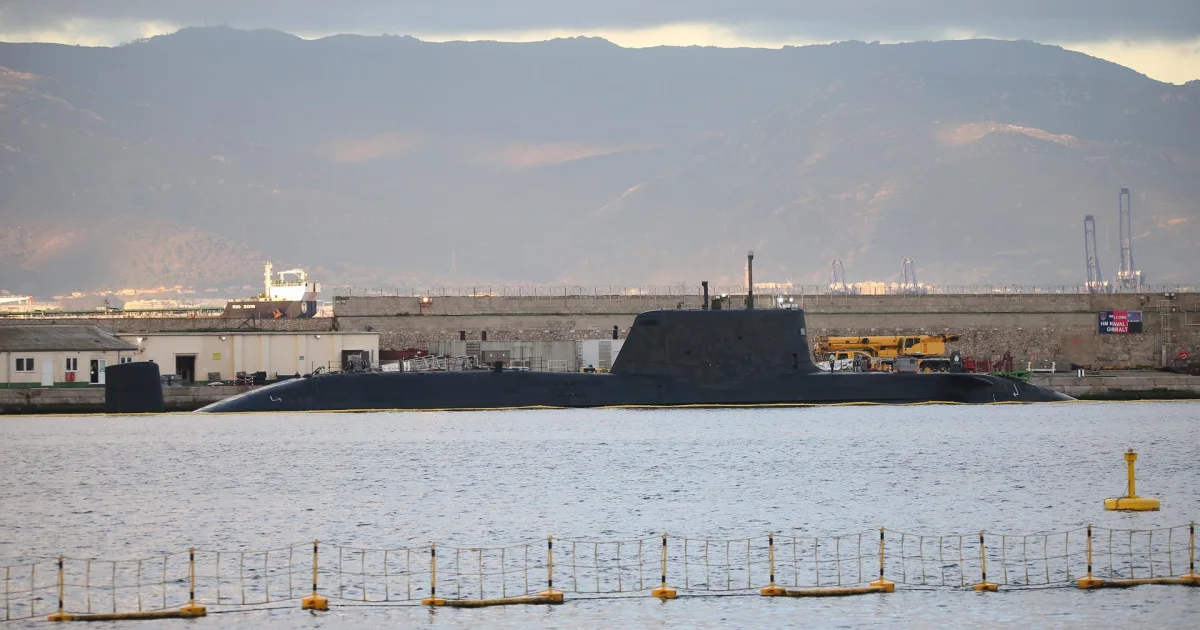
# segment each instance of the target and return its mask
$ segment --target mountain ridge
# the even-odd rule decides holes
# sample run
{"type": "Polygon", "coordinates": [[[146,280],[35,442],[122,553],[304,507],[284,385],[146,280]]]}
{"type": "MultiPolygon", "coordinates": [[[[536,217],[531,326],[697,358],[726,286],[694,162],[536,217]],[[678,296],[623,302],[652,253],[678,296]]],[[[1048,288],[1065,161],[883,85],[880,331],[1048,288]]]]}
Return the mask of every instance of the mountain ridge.
{"type": "Polygon", "coordinates": [[[1049,45],[991,40],[881,44],[854,42],[782,49],[624,48],[600,39],[564,39],[528,44],[481,42],[428,43],[404,36],[336,36],[311,41],[282,34],[209,26],[111,48],[0,43],[0,64],[23,78],[0,74],[0,144],[0,187],[0,286],[23,291],[81,289],[160,279],[186,284],[240,285],[258,280],[255,256],[328,271],[327,285],[423,279],[430,285],[476,281],[593,284],[675,282],[698,275],[737,282],[740,254],[754,246],[775,280],[822,282],[832,256],[845,259],[851,279],[889,280],[902,256],[916,258],[932,282],[1078,284],[1082,275],[1076,243],[1083,213],[1098,216],[1102,260],[1115,261],[1116,190],[1133,186],[1138,259],[1152,280],[1184,282],[1197,261],[1197,166],[1200,162],[1200,96],[1193,85],[1162,84],[1121,66],[1049,45]],[[152,224],[170,244],[172,232],[190,235],[219,255],[187,250],[180,265],[149,263],[122,272],[120,248],[96,254],[105,264],[70,275],[42,243],[60,232],[106,234],[96,226],[152,224]]]}

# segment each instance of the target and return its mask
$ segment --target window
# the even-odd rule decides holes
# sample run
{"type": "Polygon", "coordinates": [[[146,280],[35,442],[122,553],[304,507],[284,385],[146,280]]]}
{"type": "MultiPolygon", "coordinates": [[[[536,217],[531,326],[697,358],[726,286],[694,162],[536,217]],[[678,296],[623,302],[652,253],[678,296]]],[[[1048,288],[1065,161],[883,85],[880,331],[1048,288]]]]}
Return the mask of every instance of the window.
{"type": "Polygon", "coordinates": [[[133,362],[133,357],[129,357],[128,356],[124,357],[119,357],[119,361],[118,359],[119,364],[122,364],[129,363],[133,362]]]}
{"type": "Polygon", "coordinates": [[[67,357],[65,360],[65,372],[74,372],[78,371],[78,357],[67,357]]]}
{"type": "Polygon", "coordinates": [[[31,358],[17,358],[16,361],[15,372],[34,372],[34,359],[30,357],[31,358]]]}

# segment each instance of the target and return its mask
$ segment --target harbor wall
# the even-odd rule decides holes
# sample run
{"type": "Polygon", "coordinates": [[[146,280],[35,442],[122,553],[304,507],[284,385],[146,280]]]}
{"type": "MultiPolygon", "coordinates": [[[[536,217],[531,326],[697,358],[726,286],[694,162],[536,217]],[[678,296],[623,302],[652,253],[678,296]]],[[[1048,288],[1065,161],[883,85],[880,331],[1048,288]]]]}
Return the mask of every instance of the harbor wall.
{"type": "MultiPolygon", "coordinates": [[[[57,387],[51,388],[31,387],[26,388],[0,389],[0,414],[79,413],[104,413],[105,387],[57,387]]],[[[245,391],[250,388],[234,386],[179,386],[181,387],[163,387],[164,401],[167,411],[190,411],[245,391]]]]}
{"type": "Polygon", "coordinates": [[[1142,373],[1112,373],[1090,374],[1080,377],[1073,375],[1048,375],[1038,374],[1033,376],[1032,383],[1078,398],[1111,399],[1133,398],[1137,399],[1158,398],[1200,398],[1200,376],[1189,376],[1167,373],[1146,372],[1142,373]]]}
{"type": "Polygon", "coordinates": [[[463,296],[433,297],[427,305],[416,297],[400,297],[334,296],[333,303],[334,317],[383,317],[420,315],[427,316],[533,315],[596,315],[609,314],[632,315],[650,310],[700,307],[701,297],[693,295],[615,295],[611,296],[527,296],[521,297],[463,296]]]}
{"type": "MultiPolygon", "coordinates": [[[[1162,294],[997,294],[926,295],[798,295],[790,296],[798,306],[812,313],[878,314],[980,312],[996,313],[1085,312],[1108,310],[1137,310],[1166,301],[1199,309],[1200,294],[1179,294],[1170,301],[1162,294]]],[[[568,315],[635,314],[649,310],[700,307],[702,299],[699,295],[613,295],[609,296],[528,296],[524,297],[460,296],[436,297],[423,305],[418,297],[372,296],[337,296],[333,298],[334,316],[341,317],[488,315],[568,315]]],[[[758,295],[755,304],[761,308],[772,308],[775,298],[771,295],[758,295]]],[[[731,302],[740,307],[745,296],[733,296],[731,302]]]]}
{"type": "MultiPolygon", "coordinates": [[[[920,334],[954,332],[963,336],[957,347],[966,355],[996,360],[1009,351],[1018,362],[1059,359],[1094,369],[1158,367],[1181,351],[1200,352],[1200,294],[1130,294],[1108,295],[1070,294],[987,294],[983,295],[860,296],[793,296],[795,303],[806,311],[810,335],[920,334]],[[1142,310],[1144,328],[1141,334],[1099,334],[1099,311],[1142,310]]],[[[557,341],[611,338],[614,325],[623,339],[636,313],[657,308],[698,308],[699,296],[568,296],[564,297],[439,297],[424,306],[414,297],[337,297],[334,302],[334,313],[341,330],[370,330],[381,333],[381,348],[429,347],[431,343],[460,339],[460,331],[470,340],[479,340],[486,330],[488,340],[557,341]]],[[[758,303],[773,307],[775,298],[761,295],[758,303]]]]}
{"type": "MultiPolygon", "coordinates": [[[[997,359],[1009,351],[1018,363],[1039,360],[1062,360],[1094,369],[1158,367],[1184,349],[1194,356],[1200,354],[1200,293],[1160,294],[1063,294],[901,295],[877,296],[793,295],[794,303],[806,311],[810,335],[912,334],[954,332],[963,337],[956,347],[965,354],[982,359],[997,359]],[[1098,333],[1099,311],[1142,310],[1144,333],[1112,336],[1098,333]]],[[[380,333],[380,349],[432,348],[437,343],[461,340],[479,341],[486,331],[488,341],[575,341],[611,339],[614,325],[623,339],[637,313],[656,309],[699,308],[701,297],[694,295],[617,295],[613,296],[505,297],[434,297],[424,306],[417,297],[335,297],[333,318],[256,320],[253,329],[265,331],[367,331],[380,333]]],[[[114,333],[231,331],[248,328],[244,320],[207,317],[124,317],[41,319],[4,319],[0,325],[43,324],[50,322],[97,325],[114,333]]],[[[774,307],[774,297],[763,295],[755,300],[764,307],[774,307]]],[[[743,299],[735,295],[731,301],[739,306],[743,299]]]]}

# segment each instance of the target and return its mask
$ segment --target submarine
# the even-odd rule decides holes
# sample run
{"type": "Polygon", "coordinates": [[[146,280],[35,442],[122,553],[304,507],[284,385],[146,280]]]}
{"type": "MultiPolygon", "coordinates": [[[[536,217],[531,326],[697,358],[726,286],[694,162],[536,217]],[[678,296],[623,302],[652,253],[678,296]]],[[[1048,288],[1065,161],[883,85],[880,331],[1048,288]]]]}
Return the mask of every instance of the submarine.
{"type": "Polygon", "coordinates": [[[658,310],[638,314],[609,373],[563,373],[505,370],[498,364],[492,369],[450,372],[347,372],[319,374],[279,382],[205,406],[197,413],[377,410],[458,410],[540,408],[807,405],[843,403],[877,403],[881,404],[1039,402],[1074,400],[1069,396],[1011,378],[987,374],[957,373],[839,373],[823,371],[812,362],[803,309],[786,309],[702,310],[658,310]]]}

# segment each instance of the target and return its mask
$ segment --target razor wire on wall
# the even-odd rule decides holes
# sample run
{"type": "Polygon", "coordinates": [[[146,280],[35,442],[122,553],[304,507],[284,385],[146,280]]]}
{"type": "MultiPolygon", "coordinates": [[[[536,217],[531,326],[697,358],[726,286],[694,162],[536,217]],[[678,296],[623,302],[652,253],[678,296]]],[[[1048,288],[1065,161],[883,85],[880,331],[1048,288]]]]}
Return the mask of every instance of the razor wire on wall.
{"type": "MultiPolygon", "coordinates": [[[[503,285],[401,287],[359,287],[344,285],[331,287],[330,295],[341,297],[475,297],[479,298],[498,297],[562,298],[573,297],[695,297],[703,294],[701,285],[676,284],[672,285],[577,285],[561,286],[503,285]]],[[[926,286],[916,289],[882,286],[877,289],[856,289],[846,290],[819,284],[777,284],[766,286],[756,284],[754,294],[761,296],[850,296],[891,295],[916,297],[938,295],[1086,295],[1096,293],[1087,284],[1054,285],[1000,284],[949,285],[926,286]]],[[[1143,285],[1138,293],[1147,294],[1196,292],[1196,285],[1165,285],[1143,285]]],[[[747,285],[709,285],[710,297],[725,295],[745,296],[748,290],[747,285]]]]}

